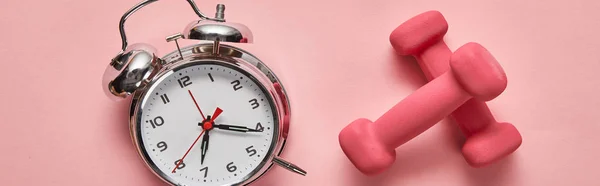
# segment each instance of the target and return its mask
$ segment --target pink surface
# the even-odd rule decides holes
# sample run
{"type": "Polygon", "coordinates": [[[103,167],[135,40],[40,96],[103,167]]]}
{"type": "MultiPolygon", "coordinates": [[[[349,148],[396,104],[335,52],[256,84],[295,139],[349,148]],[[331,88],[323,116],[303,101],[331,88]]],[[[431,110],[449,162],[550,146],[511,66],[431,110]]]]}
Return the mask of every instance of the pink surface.
{"type": "MultiPolygon", "coordinates": [[[[505,1],[439,0],[411,1],[263,1],[222,0],[227,5],[228,21],[243,22],[253,30],[256,44],[274,53],[274,58],[284,60],[267,62],[277,68],[290,94],[293,112],[288,147],[283,155],[309,172],[305,178],[277,168],[255,185],[342,185],[347,186],[370,185],[448,185],[453,186],[506,185],[517,186],[578,185],[593,186],[600,185],[597,169],[600,165],[600,123],[597,118],[600,113],[600,79],[596,76],[600,65],[600,1],[591,0],[557,1],[509,0],[505,1]],[[446,40],[452,51],[471,40],[483,44],[502,65],[509,79],[506,91],[488,105],[498,120],[515,123],[525,139],[523,145],[509,158],[482,169],[471,168],[463,159],[459,148],[463,140],[455,124],[444,121],[397,149],[396,163],[386,172],[374,177],[363,176],[352,166],[339,147],[337,135],[344,126],[358,117],[376,118],[426,82],[416,63],[412,59],[396,57],[388,41],[389,33],[401,23],[417,14],[432,9],[440,10],[451,25],[446,40]]],[[[3,57],[4,71],[0,79],[2,103],[0,110],[0,146],[2,150],[0,182],[4,185],[164,185],[145,168],[131,143],[127,125],[128,103],[115,104],[105,97],[100,86],[102,74],[108,62],[119,50],[118,19],[136,0],[110,1],[75,1],[71,0],[33,1],[0,1],[0,36],[0,53],[3,57]]],[[[133,16],[127,26],[131,41],[153,43],[162,54],[175,49],[174,44],[164,42],[164,37],[181,30],[194,16],[185,2],[161,1],[133,16]]],[[[215,0],[197,2],[207,14],[213,14],[215,0]]]]}

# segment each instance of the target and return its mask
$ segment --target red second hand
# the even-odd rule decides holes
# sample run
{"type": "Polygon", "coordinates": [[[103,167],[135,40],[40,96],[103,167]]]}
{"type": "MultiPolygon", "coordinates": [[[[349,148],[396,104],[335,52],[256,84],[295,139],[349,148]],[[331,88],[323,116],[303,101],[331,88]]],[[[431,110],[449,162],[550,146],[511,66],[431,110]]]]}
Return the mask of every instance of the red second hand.
{"type": "MultiPolygon", "coordinates": [[[[179,165],[183,162],[185,158],[193,147],[194,147],[197,142],[203,134],[205,132],[204,128],[201,133],[199,135],[195,140],[191,146],[190,146],[184,155],[176,165],[172,171],[172,173],[175,173],[175,171],[179,165]]],[[[213,114],[213,116],[210,121],[211,123],[224,111],[218,107],[217,107],[213,114]]],[[[192,96],[191,91],[187,90],[190,92],[190,96],[191,94],[192,96]]],[[[193,99],[193,96],[192,97],[193,99]]]]}
{"type": "Polygon", "coordinates": [[[203,119],[203,120],[207,120],[206,119],[199,106],[192,93],[191,90],[188,90],[189,95],[190,95],[194,102],[201,115],[203,119]]]}
{"type": "Polygon", "coordinates": [[[211,119],[210,121],[211,123],[215,121],[214,120],[224,111],[218,107],[217,107],[213,114],[211,119]]]}
{"type": "Polygon", "coordinates": [[[175,171],[177,168],[183,161],[190,151],[194,146],[203,134],[204,132],[204,130],[202,130],[202,132],[200,134],[189,148],[184,155],[176,165],[172,171],[172,173],[175,173],[175,171]]]}

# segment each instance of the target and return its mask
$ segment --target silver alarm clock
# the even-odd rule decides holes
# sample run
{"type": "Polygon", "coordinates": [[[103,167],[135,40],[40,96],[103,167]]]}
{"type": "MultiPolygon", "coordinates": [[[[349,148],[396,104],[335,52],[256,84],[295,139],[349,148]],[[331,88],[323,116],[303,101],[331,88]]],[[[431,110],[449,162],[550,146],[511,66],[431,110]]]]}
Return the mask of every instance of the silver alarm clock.
{"type": "Polygon", "coordinates": [[[304,176],[307,172],[279,157],[284,147],[289,127],[290,109],[288,98],[282,84],[274,73],[259,59],[250,53],[225,43],[252,43],[253,39],[250,31],[245,25],[226,22],[224,18],[225,5],[218,4],[215,18],[209,18],[199,11],[193,0],[187,0],[199,18],[188,25],[182,33],[167,37],[167,41],[174,41],[177,46],[176,50],[162,57],[156,56],[156,50],[151,45],[141,43],[128,45],[124,25],[128,17],[141,8],[158,0],[147,0],[138,4],[126,12],[122,17],[119,24],[122,43],[122,50],[111,62],[105,72],[103,86],[108,96],[120,101],[131,96],[130,123],[131,136],[140,156],[151,171],[167,183],[172,185],[205,186],[228,185],[247,185],[258,179],[275,164],[304,176]],[[180,48],[177,39],[199,40],[197,44],[180,48]]]}

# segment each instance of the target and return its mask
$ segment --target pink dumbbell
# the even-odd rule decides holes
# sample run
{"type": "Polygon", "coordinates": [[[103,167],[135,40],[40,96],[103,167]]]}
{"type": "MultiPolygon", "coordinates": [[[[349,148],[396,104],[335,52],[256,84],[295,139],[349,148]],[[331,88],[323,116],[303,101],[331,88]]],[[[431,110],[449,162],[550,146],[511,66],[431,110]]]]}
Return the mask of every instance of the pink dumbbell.
{"type": "MultiPolygon", "coordinates": [[[[487,165],[508,155],[516,150],[522,144],[522,138],[518,130],[511,123],[498,123],[494,118],[487,105],[483,102],[475,99],[471,99],[453,112],[452,116],[459,125],[464,134],[468,138],[462,149],[463,155],[468,163],[472,166],[477,167],[487,165]]],[[[404,23],[394,30],[390,36],[390,41],[396,52],[402,55],[414,55],[426,77],[429,81],[441,75],[448,70],[449,66],[448,60],[452,54],[450,50],[444,42],[443,37],[448,29],[448,25],[445,19],[441,13],[437,11],[429,11],[416,16],[404,23]]]]}
{"type": "Polygon", "coordinates": [[[395,148],[401,145],[425,131],[440,121],[469,99],[474,98],[484,101],[490,100],[496,97],[504,91],[507,82],[505,74],[502,68],[488,51],[480,45],[473,43],[469,43],[458,49],[452,57],[450,64],[450,70],[422,87],[398,103],[376,121],[372,122],[367,119],[358,119],[351,123],[340,132],[339,141],[342,149],[351,162],[363,173],[369,175],[378,173],[389,167],[395,160],[395,148]]]}

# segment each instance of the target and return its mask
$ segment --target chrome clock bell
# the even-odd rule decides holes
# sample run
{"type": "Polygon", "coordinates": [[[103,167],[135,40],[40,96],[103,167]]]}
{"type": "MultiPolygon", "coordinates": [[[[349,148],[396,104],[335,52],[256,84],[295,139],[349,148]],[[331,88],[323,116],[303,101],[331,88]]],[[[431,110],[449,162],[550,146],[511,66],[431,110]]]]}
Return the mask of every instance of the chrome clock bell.
{"type": "Polygon", "coordinates": [[[244,25],[225,21],[225,5],[219,4],[214,18],[209,18],[199,11],[193,0],[187,0],[200,19],[189,24],[182,33],[167,37],[167,42],[174,41],[178,49],[160,58],[152,45],[141,43],[128,45],[124,25],[128,17],[141,8],[158,0],[146,0],[133,7],[122,16],[119,25],[122,42],[122,51],[112,59],[104,74],[103,83],[104,90],[108,96],[118,101],[131,97],[130,122],[131,137],[143,161],[152,172],[170,185],[247,185],[258,179],[274,165],[278,165],[286,169],[304,176],[307,172],[279,157],[284,147],[289,128],[290,108],[287,95],[277,76],[258,58],[244,50],[226,43],[252,43],[253,39],[251,31],[244,25]],[[180,48],[178,39],[198,40],[198,43],[180,48]]]}

